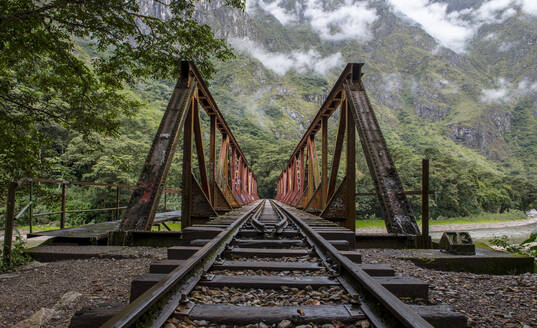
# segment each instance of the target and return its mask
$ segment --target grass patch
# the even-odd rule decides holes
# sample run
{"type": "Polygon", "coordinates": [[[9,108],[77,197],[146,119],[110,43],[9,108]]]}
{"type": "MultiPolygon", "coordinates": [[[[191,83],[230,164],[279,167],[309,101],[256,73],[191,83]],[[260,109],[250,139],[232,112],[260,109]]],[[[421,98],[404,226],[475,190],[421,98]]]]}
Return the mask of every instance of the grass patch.
{"type": "MultiPolygon", "coordinates": [[[[171,230],[172,231],[180,231],[181,229],[181,222],[167,222],[166,224],[171,230]]],[[[158,231],[158,227],[157,226],[153,226],[152,229],[152,231],[158,231]]],[[[163,226],[162,225],[160,231],[169,231],[163,226]]]]}
{"type": "Polygon", "coordinates": [[[383,228],[385,227],[385,223],[384,220],[379,220],[381,219],[375,220],[370,219],[366,220],[356,220],[356,228],[383,228]]]}
{"type": "MultiPolygon", "coordinates": [[[[523,211],[514,210],[503,213],[482,213],[464,217],[442,218],[442,217],[435,220],[430,220],[430,225],[464,224],[471,223],[506,222],[516,220],[522,220],[527,219],[527,215],[523,211]]],[[[385,224],[383,220],[379,219],[369,219],[367,220],[356,220],[356,228],[384,228],[385,224]]],[[[421,227],[421,220],[417,220],[418,225],[421,227]]]]}
{"type": "MultiPolygon", "coordinates": [[[[37,225],[33,225],[32,228],[32,232],[34,232],[47,231],[60,229],[59,225],[55,223],[48,223],[50,224],[37,225]]],[[[29,232],[30,228],[29,229],[29,225],[25,225],[21,226],[16,226],[16,229],[19,231],[29,232]]],[[[66,226],[66,228],[76,227],[81,225],[68,225],[70,226],[66,226]]]]}
{"type": "Polygon", "coordinates": [[[516,210],[511,210],[503,213],[481,213],[463,217],[443,218],[441,217],[436,220],[432,220],[430,224],[448,224],[471,223],[497,222],[505,221],[523,220],[528,218],[526,214],[522,211],[516,210]]]}

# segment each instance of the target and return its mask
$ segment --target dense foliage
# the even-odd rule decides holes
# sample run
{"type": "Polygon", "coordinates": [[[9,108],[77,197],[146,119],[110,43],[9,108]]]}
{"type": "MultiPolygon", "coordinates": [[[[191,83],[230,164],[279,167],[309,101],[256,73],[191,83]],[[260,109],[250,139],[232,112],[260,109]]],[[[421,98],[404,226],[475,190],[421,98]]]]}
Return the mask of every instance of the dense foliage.
{"type": "Polygon", "coordinates": [[[24,253],[24,241],[21,236],[17,236],[15,242],[12,246],[10,256],[8,261],[4,262],[4,259],[2,255],[2,250],[0,250],[0,273],[10,270],[16,267],[31,261],[30,257],[24,253]]]}
{"type": "MultiPolygon", "coordinates": [[[[0,2],[0,126],[0,181],[4,182],[35,173],[46,163],[39,154],[56,129],[66,128],[85,137],[98,133],[106,135],[118,135],[122,117],[132,115],[140,107],[141,102],[123,91],[127,87],[133,87],[146,78],[157,78],[172,79],[177,77],[180,60],[195,60],[204,74],[209,76],[214,70],[212,59],[227,60],[233,55],[223,39],[215,38],[209,27],[198,23],[193,19],[195,2],[191,0],[173,0],[165,7],[169,14],[162,18],[141,14],[139,0],[92,0],[88,1],[66,0],[37,1],[29,0],[8,0],[0,2]],[[86,53],[80,46],[86,46],[86,53]]],[[[230,7],[242,8],[245,3],[241,0],[227,0],[230,7]]]]}

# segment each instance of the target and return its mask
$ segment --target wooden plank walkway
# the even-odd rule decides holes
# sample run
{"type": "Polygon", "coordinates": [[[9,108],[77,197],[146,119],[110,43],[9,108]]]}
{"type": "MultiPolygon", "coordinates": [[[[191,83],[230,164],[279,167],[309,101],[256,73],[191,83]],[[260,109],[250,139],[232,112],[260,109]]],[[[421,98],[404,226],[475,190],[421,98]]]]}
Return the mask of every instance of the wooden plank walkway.
{"type": "MultiPolygon", "coordinates": [[[[119,229],[120,221],[107,221],[109,222],[104,222],[62,229],[36,232],[28,234],[27,237],[30,238],[42,236],[48,236],[71,240],[75,242],[82,242],[95,243],[108,237],[108,233],[119,229]]],[[[167,212],[157,213],[155,217],[154,224],[159,224],[170,221],[179,221],[181,217],[181,210],[167,212]]]]}

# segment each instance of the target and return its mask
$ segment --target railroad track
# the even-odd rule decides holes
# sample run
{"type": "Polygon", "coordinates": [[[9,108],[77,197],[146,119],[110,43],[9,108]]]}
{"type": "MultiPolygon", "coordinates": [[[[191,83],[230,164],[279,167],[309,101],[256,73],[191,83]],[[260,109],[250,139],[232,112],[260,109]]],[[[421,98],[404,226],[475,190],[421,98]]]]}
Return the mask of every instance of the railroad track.
{"type": "Polygon", "coordinates": [[[256,327],[292,327],[301,325],[335,327],[466,327],[466,318],[442,306],[419,306],[406,303],[427,299],[427,284],[413,278],[396,277],[391,267],[380,264],[361,264],[361,255],[354,249],[354,233],[331,222],[274,201],[261,200],[214,219],[205,225],[185,228],[183,232],[184,246],[168,248],[168,259],[152,264],[149,273],[132,282],[131,303],[106,322],[102,327],[209,327],[258,325],[256,327]]]}

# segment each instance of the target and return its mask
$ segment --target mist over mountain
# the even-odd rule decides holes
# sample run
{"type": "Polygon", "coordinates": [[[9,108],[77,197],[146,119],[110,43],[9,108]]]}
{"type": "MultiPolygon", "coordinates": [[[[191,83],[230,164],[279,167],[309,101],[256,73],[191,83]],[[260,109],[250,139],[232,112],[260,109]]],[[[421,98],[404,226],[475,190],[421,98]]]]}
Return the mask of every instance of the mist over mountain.
{"type": "MultiPolygon", "coordinates": [[[[275,181],[280,167],[268,169],[257,161],[262,154],[274,152],[279,156],[276,166],[281,166],[307,127],[345,65],[350,62],[364,62],[364,82],[388,142],[397,157],[401,148],[416,158],[424,157],[431,147],[468,167],[476,168],[496,177],[509,176],[534,178],[537,174],[537,38],[537,2],[530,0],[418,0],[414,1],[394,0],[257,0],[247,1],[245,11],[230,9],[220,0],[197,4],[196,19],[210,26],[216,35],[226,39],[238,55],[235,60],[217,65],[217,73],[211,84],[212,92],[235,132],[239,131],[239,142],[248,149],[247,156],[265,179],[264,188],[275,181]],[[266,150],[261,154],[256,147],[266,150]]],[[[140,1],[148,14],[165,15],[161,4],[151,1],[140,1]]]]}
{"type": "Polygon", "coordinates": [[[534,174],[536,168],[524,154],[537,144],[521,142],[520,124],[530,124],[529,129],[535,127],[537,88],[536,46],[537,42],[537,4],[531,0],[451,1],[384,1],[257,0],[248,2],[245,12],[224,8],[220,1],[199,4],[198,19],[210,25],[218,36],[225,37],[238,53],[238,60],[221,65],[212,87],[230,94],[234,106],[222,110],[239,111],[250,120],[278,138],[295,139],[301,135],[329,90],[331,84],[347,62],[364,62],[365,83],[378,115],[390,138],[407,144],[404,135],[409,132],[416,133],[430,142],[439,142],[462,152],[468,148],[508,169],[534,174]],[[519,116],[528,117],[529,121],[520,122],[519,116]]]}

